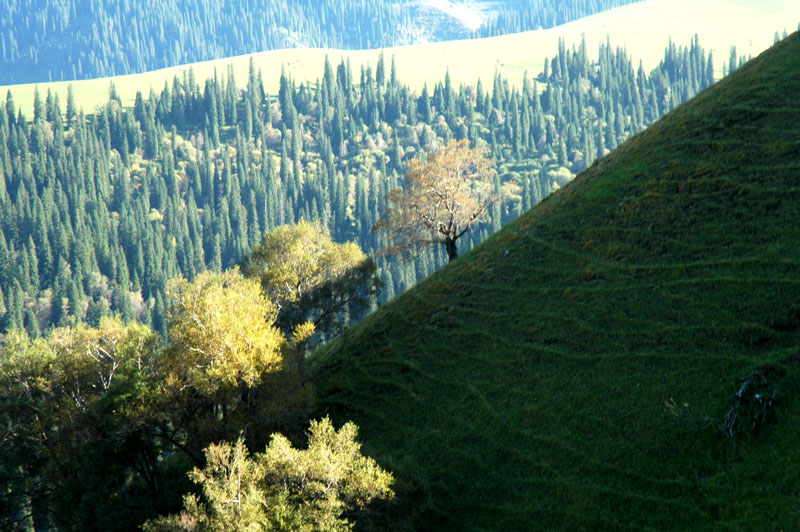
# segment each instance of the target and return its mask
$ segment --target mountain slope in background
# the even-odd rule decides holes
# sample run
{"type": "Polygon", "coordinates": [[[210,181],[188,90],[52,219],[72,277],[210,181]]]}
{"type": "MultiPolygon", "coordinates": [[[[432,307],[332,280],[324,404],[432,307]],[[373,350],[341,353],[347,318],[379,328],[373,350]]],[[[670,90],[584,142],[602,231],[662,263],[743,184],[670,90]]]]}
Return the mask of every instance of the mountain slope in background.
{"type": "Polygon", "coordinates": [[[0,6],[0,61],[5,67],[0,74],[0,83],[5,84],[84,79],[141,72],[195,62],[282,48],[327,47],[350,49],[382,48],[403,44],[501,34],[554,26],[638,0],[539,0],[535,1],[493,0],[450,1],[439,0],[244,0],[233,2],[218,0],[183,1],[167,0],[117,2],[28,0],[24,2],[3,2],[0,6]]]}
{"type": "Polygon", "coordinates": [[[418,484],[427,508],[424,530],[800,530],[800,423],[800,329],[800,34],[794,34],[602,159],[564,188],[474,249],[353,328],[313,357],[313,365],[324,410],[359,424],[367,451],[418,484]],[[772,397],[763,429],[750,430],[763,405],[772,397]],[[736,434],[733,441],[720,428],[736,434]]]}
{"type": "MultiPolygon", "coordinates": [[[[783,0],[707,0],[699,4],[694,0],[644,0],[549,29],[488,38],[399,46],[383,50],[387,63],[395,57],[398,78],[420,93],[425,83],[430,91],[449,71],[453,84],[475,84],[480,77],[486,85],[497,72],[516,84],[521,83],[527,73],[532,76],[543,71],[545,59],[557,55],[561,38],[568,48],[578,47],[584,38],[590,56],[595,56],[601,44],[610,41],[611,46],[625,47],[631,55],[634,69],[640,60],[647,71],[657,67],[664,57],[664,50],[670,40],[675,44],[685,46],[697,35],[705,49],[713,54],[716,77],[720,78],[730,64],[731,46],[735,47],[739,57],[755,56],[773,44],[775,34],[793,30],[800,21],[800,3],[783,0]]],[[[250,58],[264,74],[265,88],[272,95],[278,92],[279,73],[283,67],[298,85],[318,80],[327,56],[331,61],[350,60],[356,73],[361,66],[375,65],[381,50],[298,49],[274,50],[256,54],[203,62],[129,76],[42,84],[37,85],[43,97],[50,89],[66,103],[68,86],[72,84],[76,104],[88,113],[107,103],[110,82],[114,82],[117,93],[125,105],[132,105],[137,91],[147,95],[151,87],[159,92],[177,76],[183,76],[191,69],[199,82],[225,72],[230,64],[241,86],[247,78],[250,58]]],[[[0,96],[11,90],[16,103],[27,116],[32,112],[35,84],[0,87],[0,96]]],[[[482,18],[486,12],[476,11],[482,18]]]]}

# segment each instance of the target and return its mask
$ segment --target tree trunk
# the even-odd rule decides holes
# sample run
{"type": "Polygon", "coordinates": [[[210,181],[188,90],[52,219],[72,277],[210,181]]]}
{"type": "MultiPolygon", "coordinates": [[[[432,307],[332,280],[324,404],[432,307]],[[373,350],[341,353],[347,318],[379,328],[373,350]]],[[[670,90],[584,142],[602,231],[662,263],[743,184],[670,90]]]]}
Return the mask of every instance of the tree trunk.
{"type": "Polygon", "coordinates": [[[445,241],[445,245],[448,255],[449,261],[452,261],[458,257],[457,248],[455,239],[448,237],[445,241]]]}

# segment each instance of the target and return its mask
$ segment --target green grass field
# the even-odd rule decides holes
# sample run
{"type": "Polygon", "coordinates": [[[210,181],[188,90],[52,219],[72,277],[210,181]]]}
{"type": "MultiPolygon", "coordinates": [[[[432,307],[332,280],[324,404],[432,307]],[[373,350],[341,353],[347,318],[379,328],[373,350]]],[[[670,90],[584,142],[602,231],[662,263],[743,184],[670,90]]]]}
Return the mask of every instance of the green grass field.
{"type": "MultiPolygon", "coordinates": [[[[647,0],[584,18],[556,28],[483,39],[446,42],[389,48],[384,51],[387,61],[395,55],[398,79],[419,91],[426,82],[429,87],[443,80],[448,67],[455,83],[474,84],[480,77],[486,85],[497,71],[514,83],[520,83],[526,71],[533,76],[542,71],[544,58],[556,55],[560,37],[570,46],[579,44],[584,35],[592,58],[600,42],[610,35],[612,46],[625,46],[635,61],[640,59],[648,70],[654,68],[662,58],[670,36],[677,44],[688,45],[693,35],[698,33],[702,46],[713,52],[718,73],[728,59],[731,45],[735,45],[740,55],[756,55],[772,44],[775,31],[792,31],[800,22],[800,2],[789,0],[647,0]]],[[[263,72],[265,88],[270,94],[277,94],[281,68],[285,67],[298,83],[317,80],[322,74],[326,55],[333,62],[349,58],[357,73],[362,63],[375,66],[380,50],[347,51],[312,49],[291,49],[252,54],[255,63],[263,72]]],[[[106,103],[112,79],[124,104],[132,104],[138,90],[147,96],[151,87],[160,92],[165,83],[189,69],[188,65],[135,75],[72,82],[77,105],[89,112],[106,103]]],[[[246,84],[250,55],[192,64],[196,79],[202,82],[217,71],[221,74],[232,64],[238,84],[246,84]]],[[[11,89],[16,102],[28,115],[32,114],[34,85],[0,86],[0,99],[11,89]]],[[[63,107],[70,82],[38,84],[43,98],[48,88],[58,93],[63,107]]]]}
{"type": "MultiPolygon", "coordinates": [[[[800,530],[800,315],[800,34],[795,34],[631,140],[493,237],[383,308],[316,354],[312,364],[323,412],[331,413],[339,423],[352,418],[360,427],[365,450],[403,477],[416,481],[425,507],[422,530],[717,530],[721,531],[800,530]],[[756,369],[767,378],[764,390],[776,390],[778,403],[763,430],[729,439],[713,424],[724,416],[744,379],[756,369]]],[[[740,407],[743,416],[755,403],[740,407]]]]}

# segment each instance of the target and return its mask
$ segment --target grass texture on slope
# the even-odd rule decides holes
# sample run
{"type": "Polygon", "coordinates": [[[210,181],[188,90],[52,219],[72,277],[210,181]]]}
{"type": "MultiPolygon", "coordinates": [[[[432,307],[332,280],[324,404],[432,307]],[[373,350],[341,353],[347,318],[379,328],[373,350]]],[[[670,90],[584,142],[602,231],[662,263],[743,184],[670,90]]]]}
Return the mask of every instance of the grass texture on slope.
{"type": "Polygon", "coordinates": [[[322,407],[341,422],[352,418],[360,427],[366,450],[382,463],[418,481],[428,506],[421,527],[437,530],[800,530],[800,357],[798,319],[800,299],[800,34],[794,34],[637,136],[490,239],[342,335],[311,359],[322,407]],[[726,438],[713,424],[725,414],[744,378],[759,367],[777,391],[777,406],[763,431],[726,438]]]}

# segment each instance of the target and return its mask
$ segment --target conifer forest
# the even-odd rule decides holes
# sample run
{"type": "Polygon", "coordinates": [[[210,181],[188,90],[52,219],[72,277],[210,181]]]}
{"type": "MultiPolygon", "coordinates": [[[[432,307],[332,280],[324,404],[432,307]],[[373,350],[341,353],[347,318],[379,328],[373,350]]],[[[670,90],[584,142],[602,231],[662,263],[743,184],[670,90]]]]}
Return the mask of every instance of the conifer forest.
{"type": "Polygon", "coordinates": [[[686,46],[669,42],[660,65],[649,73],[632,62],[627,52],[602,43],[597,57],[588,57],[585,44],[569,48],[562,43],[556,56],[546,61],[546,69],[515,87],[500,76],[455,87],[446,73],[440,83],[415,93],[396,77],[393,58],[382,56],[377,64],[355,69],[350,63],[327,63],[317,82],[297,84],[289,73],[251,71],[247,80],[236,80],[229,70],[201,83],[189,72],[159,90],[137,95],[133,108],[122,105],[111,84],[107,104],[93,114],[76,108],[71,96],[64,103],[49,93],[37,94],[32,117],[19,111],[10,92],[0,108],[0,331],[23,327],[33,338],[54,327],[86,322],[97,325],[104,316],[114,313],[146,323],[164,335],[166,281],[180,275],[190,280],[204,270],[221,271],[237,265],[266,232],[282,224],[319,219],[337,242],[355,240],[367,254],[375,257],[384,289],[372,305],[382,305],[448,261],[443,249],[431,248],[411,262],[379,255],[386,243],[382,234],[370,231],[383,211],[386,193],[402,183],[406,164],[453,139],[467,139],[496,162],[496,185],[514,191],[503,203],[492,205],[490,219],[460,240],[464,252],[568,181],[572,176],[677,105],[713,82],[713,63],[696,38],[686,46]],[[266,94],[262,84],[264,76],[281,76],[279,94],[266,94]]]}

